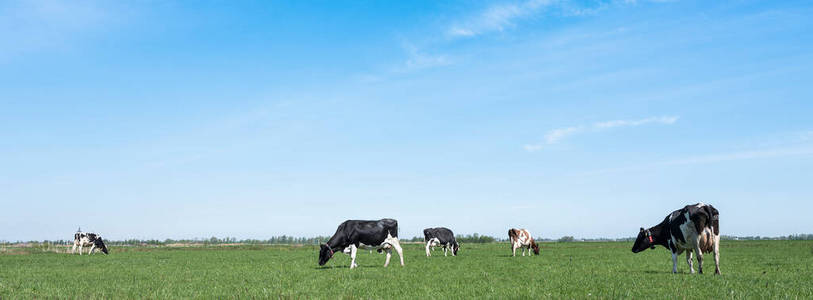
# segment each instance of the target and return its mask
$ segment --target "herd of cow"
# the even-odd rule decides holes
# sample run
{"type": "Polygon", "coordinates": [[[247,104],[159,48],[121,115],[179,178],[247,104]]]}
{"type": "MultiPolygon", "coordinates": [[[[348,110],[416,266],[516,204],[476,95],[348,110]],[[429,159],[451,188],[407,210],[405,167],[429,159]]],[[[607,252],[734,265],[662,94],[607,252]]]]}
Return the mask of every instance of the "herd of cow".
{"type": "MultiPolygon", "coordinates": [[[[661,223],[647,229],[641,227],[631,252],[637,253],[649,248],[654,249],[659,244],[672,252],[673,273],[677,273],[677,257],[685,251],[690,272],[694,274],[692,251],[697,257],[699,273],[703,273],[703,261],[704,253],[712,252],[714,256],[715,274],[720,274],[719,263],[719,213],[713,206],[701,203],[688,205],[669,214],[661,223]]],[[[377,248],[378,253],[386,252],[385,267],[389,265],[393,248],[398,253],[401,265],[404,265],[403,251],[398,238],[398,222],[392,218],[371,221],[361,220],[348,220],[340,224],[332,237],[320,246],[318,265],[324,265],[338,251],[349,254],[351,258],[350,269],[357,267],[356,256],[359,247],[377,248]]],[[[457,256],[460,246],[451,230],[443,227],[424,229],[424,237],[426,256],[431,256],[430,247],[442,246],[445,256],[451,251],[452,256],[457,256]]],[[[515,250],[520,249],[523,257],[526,251],[530,257],[532,249],[535,255],[540,255],[540,249],[528,230],[512,228],[508,232],[513,257],[517,255],[515,250]]],[[[73,254],[78,246],[80,256],[84,247],[90,246],[89,254],[98,249],[107,255],[108,251],[101,236],[93,233],[84,233],[80,230],[74,235],[73,254]]]]}

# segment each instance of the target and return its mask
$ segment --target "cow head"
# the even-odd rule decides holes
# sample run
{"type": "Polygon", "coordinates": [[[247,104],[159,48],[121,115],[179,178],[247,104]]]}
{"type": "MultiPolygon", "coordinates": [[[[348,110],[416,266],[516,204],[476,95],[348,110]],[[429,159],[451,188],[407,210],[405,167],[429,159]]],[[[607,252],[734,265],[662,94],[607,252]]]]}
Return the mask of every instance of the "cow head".
{"type": "Polygon", "coordinates": [[[637,253],[645,250],[648,248],[654,249],[656,245],[654,237],[650,231],[645,229],[642,227],[640,230],[635,242],[632,248],[632,253],[637,253]]]}
{"type": "Polygon", "coordinates": [[[458,254],[459,247],[460,249],[459,243],[455,242],[453,245],[452,250],[453,250],[453,254],[456,255],[458,254]]]}
{"type": "Polygon", "coordinates": [[[99,236],[94,240],[94,244],[96,248],[99,248],[105,255],[109,254],[109,250],[108,249],[104,243],[101,237],[99,236]]]}
{"type": "Polygon", "coordinates": [[[540,253],[540,248],[537,243],[534,242],[536,241],[532,241],[531,244],[531,246],[533,250],[535,255],[539,255],[540,253]]]}
{"type": "Polygon", "coordinates": [[[319,265],[322,266],[326,264],[329,259],[333,256],[334,252],[327,244],[323,244],[320,246],[319,261],[319,265]]]}

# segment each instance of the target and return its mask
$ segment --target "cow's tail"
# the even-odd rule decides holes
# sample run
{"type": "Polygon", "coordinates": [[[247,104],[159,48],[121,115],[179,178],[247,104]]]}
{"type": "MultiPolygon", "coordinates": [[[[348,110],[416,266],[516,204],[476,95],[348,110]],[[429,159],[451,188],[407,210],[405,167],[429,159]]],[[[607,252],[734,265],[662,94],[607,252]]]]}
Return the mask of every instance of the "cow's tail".
{"type": "Polygon", "coordinates": [[[717,237],[719,234],[719,213],[717,209],[710,205],[706,205],[706,211],[710,218],[711,219],[707,222],[708,226],[712,227],[714,233],[717,237]]]}

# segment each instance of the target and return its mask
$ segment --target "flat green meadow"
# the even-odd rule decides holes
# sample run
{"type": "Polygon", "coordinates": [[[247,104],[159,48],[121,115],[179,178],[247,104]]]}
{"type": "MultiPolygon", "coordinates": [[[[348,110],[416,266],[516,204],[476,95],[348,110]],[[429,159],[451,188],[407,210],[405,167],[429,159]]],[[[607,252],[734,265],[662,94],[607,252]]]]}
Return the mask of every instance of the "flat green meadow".
{"type": "Polygon", "coordinates": [[[458,257],[444,257],[441,251],[435,251],[432,257],[426,257],[421,245],[404,243],[406,267],[398,266],[397,254],[388,268],[383,267],[384,255],[364,250],[358,253],[359,269],[349,270],[349,256],[339,253],[324,267],[317,266],[318,246],[301,246],[124,247],[111,247],[111,255],[71,255],[62,253],[13,251],[0,254],[0,298],[235,298],[239,297],[288,298],[582,298],[774,298],[813,299],[813,241],[724,241],[721,246],[721,276],[714,276],[712,256],[706,256],[706,274],[689,274],[684,255],[680,257],[679,274],[671,274],[671,256],[667,250],[660,248],[636,254],[630,253],[631,243],[543,243],[541,256],[511,257],[508,243],[478,244],[463,244],[458,257]]]}

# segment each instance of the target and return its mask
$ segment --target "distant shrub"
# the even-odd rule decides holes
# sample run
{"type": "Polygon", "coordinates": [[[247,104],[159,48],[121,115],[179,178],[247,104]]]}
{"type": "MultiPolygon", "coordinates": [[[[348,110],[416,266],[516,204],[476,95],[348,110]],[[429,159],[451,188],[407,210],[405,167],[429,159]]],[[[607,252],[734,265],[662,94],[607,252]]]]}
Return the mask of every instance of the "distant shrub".
{"type": "Polygon", "coordinates": [[[455,237],[458,242],[461,243],[492,243],[497,241],[498,240],[494,237],[489,236],[485,235],[480,235],[477,233],[473,233],[475,234],[467,235],[459,235],[455,237]]]}
{"type": "Polygon", "coordinates": [[[575,240],[576,239],[572,236],[563,236],[556,241],[559,242],[574,242],[575,240]]]}

